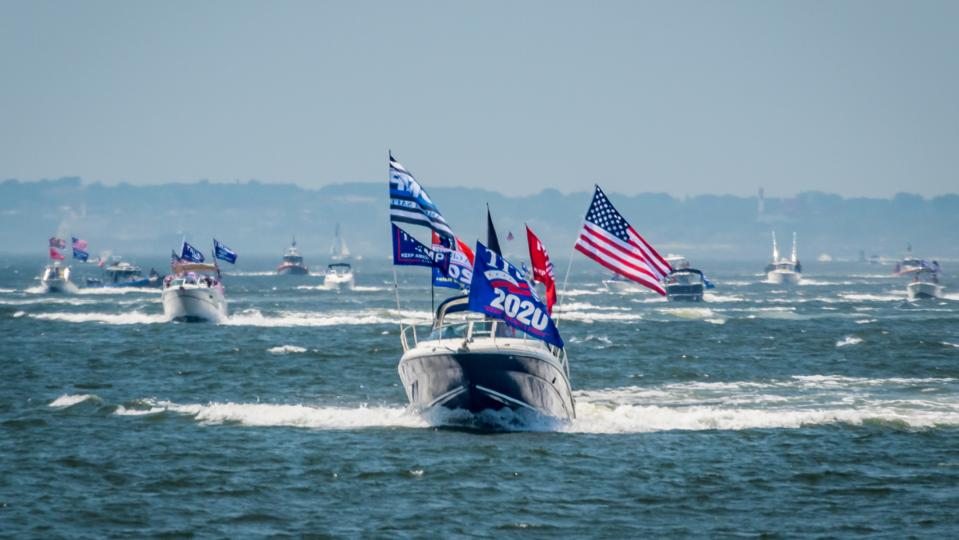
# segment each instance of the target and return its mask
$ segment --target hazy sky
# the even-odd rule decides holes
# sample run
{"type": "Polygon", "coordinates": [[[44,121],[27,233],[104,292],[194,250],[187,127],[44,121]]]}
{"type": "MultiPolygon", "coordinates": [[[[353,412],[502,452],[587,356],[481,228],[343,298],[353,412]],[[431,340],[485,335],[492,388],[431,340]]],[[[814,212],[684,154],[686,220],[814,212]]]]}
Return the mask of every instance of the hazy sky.
{"type": "Polygon", "coordinates": [[[563,191],[586,190],[595,182],[620,193],[663,191],[678,195],[709,193],[753,194],[762,185],[771,197],[815,189],[848,195],[887,196],[902,190],[930,195],[959,191],[959,1],[555,2],[11,2],[0,0],[0,178],[38,179],[77,175],[88,181],[150,183],[174,181],[254,179],[314,186],[346,181],[385,181],[388,148],[427,186],[483,186],[512,195],[554,187],[563,191]]]}

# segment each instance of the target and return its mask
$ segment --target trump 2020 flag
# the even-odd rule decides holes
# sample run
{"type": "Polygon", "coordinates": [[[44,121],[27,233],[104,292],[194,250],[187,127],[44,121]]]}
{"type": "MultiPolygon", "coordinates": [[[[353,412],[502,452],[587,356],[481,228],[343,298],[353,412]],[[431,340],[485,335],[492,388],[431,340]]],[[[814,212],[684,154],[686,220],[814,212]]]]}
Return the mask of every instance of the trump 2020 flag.
{"type": "Polygon", "coordinates": [[[181,249],[180,260],[182,261],[195,262],[199,263],[204,262],[205,258],[203,254],[198,250],[186,242],[184,241],[181,249]]]}
{"type": "Polygon", "coordinates": [[[426,192],[407,169],[393,158],[391,153],[389,157],[390,189],[390,218],[392,222],[400,222],[425,226],[446,237],[453,237],[454,235],[450,227],[426,192]]]}
{"type": "Polygon", "coordinates": [[[215,258],[219,259],[232,264],[235,264],[237,257],[237,253],[215,239],[213,239],[214,245],[214,254],[215,258]]]}
{"type": "Polygon", "coordinates": [[[521,271],[511,264],[503,257],[488,249],[481,243],[477,241],[472,279],[469,295],[469,309],[503,321],[509,326],[521,330],[530,336],[559,347],[563,347],[564,343],[555,324],[549,315],[546,307],[537,297],[534,290],[521,271]]]}
{"type": "Polygon", "coordinates": [[[89,253],[83,250],[73,246],[72,251],[73,255],[73,259],[79,260],[85,263],[89,258],[89,253]]]}
{"type": "Polygon", "coordinates": [[[72,237],[72,248],[81,250],[85,250],[88,248],[88,244],[86,240],[83,240],[76,237],[72,237]]]}
{"type": "Polygon", "coordinates": [[[433,270],[433,286],[461,289],[468,288],[472,279],[472,254],[467,247],[458,239],[443,237],[434,232],[432,236],[432,250],[437,263],[433,270]]]}
{"type": "Polygon", "coordinates": [[[393,265],[405,265],[435,267],[434,255],[431,249],[414,238],[396,225],[391,223],[393,244],[393,265]]]}

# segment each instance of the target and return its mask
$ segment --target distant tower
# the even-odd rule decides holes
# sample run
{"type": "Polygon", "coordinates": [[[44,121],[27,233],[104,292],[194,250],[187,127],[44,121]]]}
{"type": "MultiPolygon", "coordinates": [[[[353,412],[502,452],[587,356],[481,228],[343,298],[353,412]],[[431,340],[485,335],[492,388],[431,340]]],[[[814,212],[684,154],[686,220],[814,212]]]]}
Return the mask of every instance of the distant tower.
{"type": "Polygon", "coordinates": [[[764,190],[761,186],[758,191],[758,196],[757,215],[761,218],[764,214],[765,209],[764,190]]]}

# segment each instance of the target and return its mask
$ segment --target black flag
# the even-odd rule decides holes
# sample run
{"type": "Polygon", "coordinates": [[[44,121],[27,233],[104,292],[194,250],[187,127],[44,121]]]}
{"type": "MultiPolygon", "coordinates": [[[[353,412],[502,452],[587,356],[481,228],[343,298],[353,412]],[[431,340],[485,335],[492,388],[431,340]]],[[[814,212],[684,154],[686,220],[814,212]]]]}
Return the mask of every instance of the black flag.
{"type": "Polygon", "coordinates": [[[488,204],[487,206],[487,249],[494,252],[498,255],[502,255],[497,235],[493,223],[488,204]]]}

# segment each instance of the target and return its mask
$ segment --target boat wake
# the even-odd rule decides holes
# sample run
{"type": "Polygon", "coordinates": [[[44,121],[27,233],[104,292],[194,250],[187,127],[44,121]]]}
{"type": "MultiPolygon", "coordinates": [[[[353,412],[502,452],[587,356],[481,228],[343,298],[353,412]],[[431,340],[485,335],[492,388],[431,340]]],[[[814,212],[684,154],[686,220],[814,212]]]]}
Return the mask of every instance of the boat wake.
{"type": "Polygon", "coordinates": [[[150,324],[165,323],[170,321],[164,314],[148,314],[134,311],[125,313],[67,313],[27,313],[26,316],[32,319],[68,322],[73,323],[96,323],[116,325],[127,325],[150,324]]]}
{"type": "Polygon", "coordinates": [[[408,324],[428,324],[431,320],[431,314],[426,311],[397,311],[393,309],[372,309],[356,311],[343,311],[326,313],[285,311],[274,314],[265,314],[255,309],[249,309],[230,316],[223,324],[229,326],[284,327],[317,327],[351,325],[399,324],[401,322],[408,324]]]}
{"type": "Polygon", "coordinates": [[[564,429],[573,432],[598,433],[637,433],[670,430],[705,430],[794,429],[814,425],[847,424],[854,425],[873,424],[912,429],[929,429],[939,427],[959,427],[959,387],[955,378],[910,379],[906,378],[872,379],[831,376],[797,376],[789,379],[765,382],[693,383],[672,384],[654,387],[634,387],[576,392],[577,419],[564,429]]]}
{"type": "Polygon", "coordinates": [[[838,424],[886,426],[895,429],[959,428],[959,380],[948,378],[898,378],[876,379],[815,375],[760,382],[685,383],[646,387],[630,387],[576,391],[577,418],[571,422],[525,417],[509,411],[486,412],[479,415],[441,410],[419,415],[400,405],[354,406],[217,402],[183,404],[149,398],[117,405],[104,405],[98,396],[90,394],[64,394],[49,403],[49,408],[63,410],[87,403],[110,408],[114,415],[129,417],[163,415],[187,417],[206,425],[234,424],[253,427],[292,427],[332,430],[380,428],[427,428],[440,426],[499,431],[546,431],[566,433],[628,434],[676,430],[723,430],[790,429],[838,424]]]}
{"type": "Polygon", "coordinates": [[[235,403],[179,404],[171,402],[147,399],[116,407],[114,414],[121,416],[142,416],[169,413],[190,417],[203,424],[235,424],[254,427],[294,427],[331,430],[398,427],[416,428],[429,427],[429,423],[423,418],[408,411],[406,407],[365,406],[347,407],[255,403],[235,403]]]}

